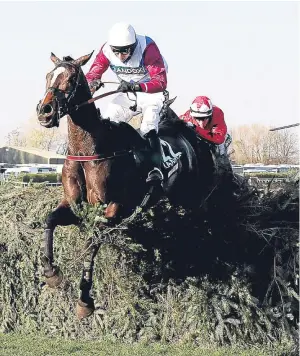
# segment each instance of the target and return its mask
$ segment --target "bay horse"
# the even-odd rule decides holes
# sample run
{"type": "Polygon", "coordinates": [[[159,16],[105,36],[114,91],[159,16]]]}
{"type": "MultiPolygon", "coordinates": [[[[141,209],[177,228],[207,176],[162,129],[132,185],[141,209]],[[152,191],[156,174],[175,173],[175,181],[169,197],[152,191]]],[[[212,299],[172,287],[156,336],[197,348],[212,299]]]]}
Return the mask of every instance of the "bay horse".
{"type": "MultiPolygon", "coordinates": [[[[147,155],[149,148],[146,140],[131,126],[125,123],[116,123],[101,117],[94,103],[87,102],[92,98],[87,81],[81,67],[88,62],[93,53],[85,55],[75,60],[68,56],[61,60],[51,52],[51,59],[56,67],[46,75],[46,92],[37,107],[38,122],[45,128],[58,127],[61,118],[67,114],[68,130],[68,149],[62,172],[62,181],[64,192],[64,197],[55,210],[48,215],[45,225],[44,240],[41,247],[45,281],[51,287],[57,287],[61,282],[63,277],[59,267],[54,264],[53,251],[53,238],[56,225],[79,225],[81,221],[72,210],[72,205],[86,201],[91,204],[101,203],[106,204],[105,217],[111,221],[126,217],[139,205],[148,192],[146,181],[149,162],[147,155]]],[[[192,208],[204,193],[208,182],[212,177],[212,163],[205,147],[198,147],[196,156],[193,130],[187,127],[170,108],[168,101],[162,110],[164,118],[159,128],[162,149],[164,181],[161,191],[174,204],[192,208]]],[[[76,307],[78,318],[85,318],[94,312],[94,302],[90,295],[92,280],[94,259],[100,246],[92,243],[92,239],[87,239],[85,250],[84,266],[80,286],[81,294],[76,307]]]]}

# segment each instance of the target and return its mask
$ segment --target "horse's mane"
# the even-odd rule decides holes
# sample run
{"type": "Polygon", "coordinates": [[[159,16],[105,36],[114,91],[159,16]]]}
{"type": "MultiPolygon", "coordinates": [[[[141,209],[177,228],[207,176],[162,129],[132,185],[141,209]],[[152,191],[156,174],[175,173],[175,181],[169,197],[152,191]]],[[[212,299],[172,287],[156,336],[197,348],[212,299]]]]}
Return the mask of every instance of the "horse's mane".
{"type": "Polygon", "coordinates": [[[186,125],[182,120],[180,120],[176,113],[169,107],[166,114],[161,120],[159,124],[159,130],[160,132],[164,132],[164,134],[172,135],[180,133],[181,129],[182,131],[186,125]]]}
{"type": "Polygon", "coordinates": [[[100,123],[105,126],[110,130],[118,130],[120,134],[121,137],[126,138],[125,142],[128,142],[130,147],[139,148],[144,146],[145,145],[145,141],[140,135],[135,128],[134,128],[129,124],[125,122],[121,122],[117,123],[118,122],[111,121],[108,119],[100,119],[100,123]]]}
{"type": "MultiPolygon", "coordinates": [[[[181,137],[185,138],[193,145],[196,141],[196,134],[194,130],[187,126],[185,122],[179,119],[175,112],[172,109],[168,108],[168,114],[160,121],[159,126],[159,136],[167,136],[176,138],[181,137]]],[[[145,146],[146,143],[144,138],[138,133],[136,129],[129,124],[125,122],[121,122],[117,123],[108,119],[100,119],[101,124],[106,126],[107,130],[114,130],[118,131],[121,137],[126,138],[125,142],[128,142],[129,147],[141,148],[145,146]]]]}
{"type": "Polygon", "coordinates": [[[196,134],[194,130],[186,125],[186,123],[178,117],[176,113],[169,107],[167,111],[167,113],[162,119],[159,124],[159,135],[166,136],[170,136],[174,137],[183,136],[189,140],[196,140],[196,134]]]}
{"type": "Polygon", "coordinates": [[[63,56],[63,61],[70,62],[68,61],[73,61],[74,59],[70,56],[65,56],[64,58],[63,56]]]}
{"type": "MultiPolygon", "coordinates": [[[[194,130],[187,126],[185,122],[179,118],[176,114],[172,109],[168,108],[167,115],[163,118],[161,120],[159,124],[159,136],[182,137],[182,136],[192,143],[196,141],[196,134],[194,130]]],[[[145,139],[138,133],[136,129],[129,124],[124,122],[117,123],[106,119],[102,119],[102,124],[108,125],[109,129],[114,130],[120,130],[122,137],[126,137],[126,141],[129,142],[132,147],[143,147],[145,144],[145,139]]]]}

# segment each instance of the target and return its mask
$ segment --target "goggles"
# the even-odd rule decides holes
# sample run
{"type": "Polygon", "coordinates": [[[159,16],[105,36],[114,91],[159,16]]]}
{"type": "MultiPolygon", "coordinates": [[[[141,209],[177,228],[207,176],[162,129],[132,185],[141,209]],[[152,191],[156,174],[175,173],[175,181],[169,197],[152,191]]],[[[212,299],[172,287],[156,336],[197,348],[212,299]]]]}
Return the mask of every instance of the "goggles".
{"type": "Polygon", "coordinates": [[[119,46],[111,46],[111,48],[114,54],[122,54],[127,55],[133,53],[134,50],[136,46],[136,41],[134,44],[127,46],[117,47],[119,46]]]}
{"type": "Polygon", "coordinates": [[[196,119],[198,120],[202,120],[209,119],[212,117],[212,110],[209,110],[205,113],[201,113],[198,111],[196,111],[191,108],[190,107],[191,116],[196,119]]]}

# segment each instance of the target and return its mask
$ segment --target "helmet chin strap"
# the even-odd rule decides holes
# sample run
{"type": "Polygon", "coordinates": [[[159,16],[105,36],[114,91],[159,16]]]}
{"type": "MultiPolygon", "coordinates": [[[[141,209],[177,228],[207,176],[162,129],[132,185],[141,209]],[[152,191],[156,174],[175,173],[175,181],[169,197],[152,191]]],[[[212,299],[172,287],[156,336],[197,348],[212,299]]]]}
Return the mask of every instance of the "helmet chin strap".
{"type": "Polygon", "coordinates": [[[122,62],[124,63],[128,62],[132,56],[132,54],[127,55],[129,56],[122,62]]]}

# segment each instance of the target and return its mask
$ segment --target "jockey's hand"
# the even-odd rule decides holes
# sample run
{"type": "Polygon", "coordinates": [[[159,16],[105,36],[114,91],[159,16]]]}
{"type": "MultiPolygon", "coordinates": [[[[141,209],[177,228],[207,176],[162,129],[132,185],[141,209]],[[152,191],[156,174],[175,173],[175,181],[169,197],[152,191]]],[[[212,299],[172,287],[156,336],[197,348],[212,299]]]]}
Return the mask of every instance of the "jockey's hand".
{"type": "Polygon", "coordinates": [[[221,134],[221,133],[218,127],[214,126],[213,126],[210,132],[212,135],[221,134]]]}
{"type": "Polygon", "coordinates": [[[95,80],[94,80],[89,83],[89,87],[92,94],[92,95],[98,90],[102,87],[104,87],[104,83],[99,79],[95,80]]]}
{"type": "Polygon", "coordinates": [[[186,125],[191,128],[193,129],[197,126],[195,125],[191,122],[186,122],[186,125]]]}
{"type": "Polygon", "coordinates": [[[141,91],[141,88],[139,84],[137,83],[130,83],[123,80],[122,80],[118,88],[116,89],[120,92],[126,93],[127,92],[136,92],[141,91]]]}

